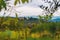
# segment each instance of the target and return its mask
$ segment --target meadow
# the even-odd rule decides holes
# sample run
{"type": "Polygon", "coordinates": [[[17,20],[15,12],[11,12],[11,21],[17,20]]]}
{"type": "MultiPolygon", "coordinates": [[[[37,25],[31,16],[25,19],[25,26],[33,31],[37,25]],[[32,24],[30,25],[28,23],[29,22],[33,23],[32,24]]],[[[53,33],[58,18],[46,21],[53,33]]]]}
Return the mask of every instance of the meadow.
{"type": "Polygon", "coordinates": [[[35,20],[23,18],[19,18],[16,16],[15,18],[11,17],[0,17],[0,40],[60,40],[60,22],[48,22],[44,20],[44,21],[41,19],[35,19],[35,20]]]}

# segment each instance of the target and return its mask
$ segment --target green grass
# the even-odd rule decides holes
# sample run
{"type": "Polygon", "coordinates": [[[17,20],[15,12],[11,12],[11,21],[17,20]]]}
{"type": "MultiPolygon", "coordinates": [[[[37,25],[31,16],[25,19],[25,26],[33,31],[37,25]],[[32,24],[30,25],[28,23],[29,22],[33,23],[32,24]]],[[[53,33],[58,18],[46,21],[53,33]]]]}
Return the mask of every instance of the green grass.
{"type": "Polygon", "coordinates": [[[53,38],[47,37],[43,37],[39,39],[37,40],[53,40],[53,38]]]}
{"type": "MultiPolygon", "coordinates": [[[[27,40],[53,40],[53,38],[49,37],[45,37],[37,38],[27,37],[27,40]]],[[[4,33],[6,32],[1,32],[0,35],[0,40],[6,40],[4,39],[8,36],[8,32],[4,33]]],[[[10,40],[19,40],[17,38],[10,38],[10,40]]],[[[10,35],[12,37],[14,36],[12,34],[12,36],[10,35]]],[[[25,40],[24,38],[23,40],[25,40]]]]}
{"type": "Polygon", "coordinates": [[[27,40],[52,40],[54,39],[50,37],[46,37],[36,38],[29,37],[31,38],[27,38],[27,40]]]}

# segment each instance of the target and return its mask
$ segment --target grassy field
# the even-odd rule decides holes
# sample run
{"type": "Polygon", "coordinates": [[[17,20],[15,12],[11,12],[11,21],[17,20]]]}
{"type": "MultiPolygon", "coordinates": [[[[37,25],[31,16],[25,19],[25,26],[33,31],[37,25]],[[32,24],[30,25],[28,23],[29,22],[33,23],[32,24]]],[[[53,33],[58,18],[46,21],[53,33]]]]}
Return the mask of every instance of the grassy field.
{"type": "Polygon", "coordinates": [[[46,35],[42,37],[39,37],[39,34],[35,33],[29,34],[27,32],[27,37],[26,37],[24,32],[22,31],[21,30],[19,34],[17,31],[3,31],[5,32],[0,32],[0,40],[60,40],[60,39],[52,38],[54,37],[46,36],[46,35]],[[20,33],[20,37],[19,35],[20,33]]]}
{"type": "MultiPolygon", "coordinates": [[[[18,40],[18,33],[13,31],[11,31],[10,35],[9,32],[0,32],[0,40],[18,40]]],[[[52,38],[48,37],[47,37],[35,38],[31,36],[26,38],[24,36],[24,33],[23,36],[21,36],[20,35],[20,40],[23,40],[21,39],[26,40],[52,40],[52,38]]],[[[19,34],[21,35],[21,33],[19,34]]]]}
{"type": "Polygon", "coordinates": [[[48,22],[44,20],[40,19],[37,20],[33,19],[35,20],[30,19],[32,20],[23,19],[17,18],[19,17],[13,18],[9,17],[5,18],[6,17],[1,17],[0,20],[0,40],[60,40],[60,22],[48,22]]]}

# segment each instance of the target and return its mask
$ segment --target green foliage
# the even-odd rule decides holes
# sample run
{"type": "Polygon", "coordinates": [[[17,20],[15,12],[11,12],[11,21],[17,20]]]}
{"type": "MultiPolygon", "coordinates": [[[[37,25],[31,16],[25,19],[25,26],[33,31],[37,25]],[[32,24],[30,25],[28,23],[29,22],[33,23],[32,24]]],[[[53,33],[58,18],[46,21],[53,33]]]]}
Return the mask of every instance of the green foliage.
{"type": "MultiPolygon", "coordinates": [[[[28,27],[28,23],[30,23],[29,26],[33,24],[35,25],[31,26],[32,28],[29,29],[29,31],[31,34],[34,33],[38,32],[39,33],[43,33],[45,30],[52,34],[54,36],[56,34],[57,30],[56,30],[57,28],[59,32],[60,30],[60,22],[55,22],[57,23],[53,22],[44,22],[34,23],[36,22],[32,23],[34,22],[31,23],[29,22],[25,24],[25,20],[19,20],[18,15],[16,13],[16,18],[6,17],[0,17],[0,31],[9,30],[7,29],[14,31],[18,31],[18,33],[22,30],[26,33],[28,33],[26,31],[28,30],[26,30],[28,27]]],[[[26,34],[26,35],[27,35],[28,34],[26,34]]],[[[45,35],[46,35],[46,34],[45,33],[45,35]]],[[[46,38],[46,40],[47,40],[47,39],[46,38]]]]}
{"type": "Polygon", "coordinates": [[[0,12],[1,10],[1,9],[5,8],[6,10],[6,4],[4,0],[0,0],[0,12]]]}
{"type": "Polygon", "coordinates": [[[39,16],[40,20],[40,22],[47,22],[47,21],[52,19],[53,13],[43,16],[39,16]]]}
{"type": "MultiPolygon", "coordinates": [[[[29,33],[32,33],[30,34],[35,33],[44,33],[46,31],[50,33],[52,36],[53,34],[53,38],[58,30],[59,32],[60,30],[60,22],[46,22],[51,19],[52,16],[51,15],[43,17],[40,16],[40,20],[39,18],[37,22],[32,22],[28,20],[23,19],[22,21],[19,17],[18,19],[18,16],[16,12],[16,17],[14,18],[7,16],[9,17],[3,17],[5,16],[1,17],[0,18],[0,31],[4,31],[10,29],[8,30],[17,31],[19,35],[21,35],[19,33],[22,29],[24,31],[27,36],[27,30],[29,30],[29,33]],[[46,20],[47,18],[48,20],[46,20]],[[46,21],[44,21],[45,19],[46,21]],[[44,20],[43,19],[44,17],[44,20]],[[28,21],[29,21],[29,22],[28,23],[28,21]]],[[[46,35],[48,34],[45,34],[42,36],[46,35]]],[[[33,20],[32,19],[32,21],[33,21],[33,20]]],[[[26,36],[25,35],[25,37],[26,37],[26,36]]],[[[20,37],[20,36],[19,36],[19,37],[20,37]]]]}
{"type": "Polygon", "coordinates": [[[15,0],[14,5],[15,5],[19,2],[20,4],[20,0],[15,0]]]}
{"type": "Polygon", "coordinates": [[[22,3],[28,2],[28,0],[22,0],[22,3]]]}
{"type": "Polygon", "coordinates": [[[57,30],[56,31],[57,27],[56,29],[57,25],[56,24],[58,23],[51,22],[46,25],[48,25],[47,29],[48,28],[47,32],[48,31],[54,36],[56,34],[57,30]]]}
{"type": "MultiPolygon", "coordinates": [[[[20,3],[20,0],[15,0],[14,5],[17,5],[15,4],[20,3]]],[[[28,0],[21,0],[23,4],[24,3],[29,1],[28,0]]]]}

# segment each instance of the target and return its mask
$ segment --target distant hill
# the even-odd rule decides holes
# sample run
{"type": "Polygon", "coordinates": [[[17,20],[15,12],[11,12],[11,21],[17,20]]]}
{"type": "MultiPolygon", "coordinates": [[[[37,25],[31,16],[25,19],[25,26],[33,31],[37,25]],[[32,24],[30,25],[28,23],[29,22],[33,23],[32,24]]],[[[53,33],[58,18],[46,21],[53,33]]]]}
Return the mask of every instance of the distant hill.
{"type": "Polygon", "coordinates": [[[60,16],[55,16],[54,18],[53,16],[51,20],[48,21],[55,22],[60,22],[60,16]]]}

